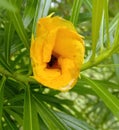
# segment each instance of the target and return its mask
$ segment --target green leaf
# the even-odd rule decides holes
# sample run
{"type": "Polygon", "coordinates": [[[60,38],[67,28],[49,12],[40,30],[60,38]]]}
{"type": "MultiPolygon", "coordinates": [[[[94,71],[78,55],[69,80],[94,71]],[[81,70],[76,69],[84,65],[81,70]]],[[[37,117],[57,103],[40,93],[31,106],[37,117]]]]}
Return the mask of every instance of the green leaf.
{"type": "Polygon", "coordinates": [[[86,123],[82,121],[77,119],[72,116],[65,113],[60,112],[56,112],[56,115],[60,117],[68,126],[71,126],[69,127],[73,130],[95,130],[92,128],[86,123]]]}
{"type": "Polygon", "coordinates": [[[7,127],[8,130],[18,130],[18,128],[16,124],[9,114],[8,114],[5,110],[3,114],[6,124],[7,125],[2,127],[7,127]]]}
{"type": "Polygon", "coordinates": [[[80,8],[82,4],[82,0],[74,0],[73,4],[72,11],[70,19],[70,20],[75,26],[77,23],[79,14],[80,8]]]}
{"type": "MultiPolygon", "coordinates": [[[[78,82],[75,87],[70,91],[72,91],[81,95],[95,95],[95,92],[92,91],[91,88],[86,87],[82,86],[80,82],[79,81],[79,85],[78,82]]],[[[84,84],[83,83],[83,85],[84,85],[84,84]]]]}
{"type": "Polygon", "coordinates": [[[8,10],[15,11],[15,7],[10,3],[6,0],[0,0],[0,7],[2,7],[8,10]]]}
{"type": "Polygon", "coordinates": [[[8,63],[6,63],[6,60],[2,54],[0,56],[0,65],[1,63],[0,68],[2,66],[3,67],[10,72],[12,72],[12,70],[8,63]]]}
{"type": "Polygon", "coordinates": [[[99,32],[102,18],[103,14],[104,4],[104,0],[93,0],[93,4],[92,17],[92,58],[91,56],[92,59],[95,58],[96,48],[97,43],[99,36],[99,32]]]}
{"type": "Polygon", "coordinates": [[[39,125],[37,121],[38,121],[38,119],[34,105],[34,100],[32,98],[30,90],[30,86],[28,85],[26,85],[26,87],[24,99],[24,123],[23,121],[24,125],[23,123],[24,130],[39,130],[39,125]]]}
{"type": "Polygon", "coordinates": [[[102,86],[98,83],[97,83],[94,81],[86,77],[82,76],[82,78],[86,79],[85,80],[92,88],[96,93],[103,101],[112,112],[119,120],[119,100],[109,92],[106,88],[102,86]]]}
{"type": "Polygon", "coordinates": [[[79,24],[83,22],[88,21],[92,18],[92,14],[89,12],[87,13],[82,13],[78,14],[80,15],[80,19],[79,17],[78,22],[79,24]]]}
{"type": "Polygon", "coordinates": [[[5,110],[4,113],[4,118],[6,122],[6,125],[8,125],[4,127],[7,127],[8,130],[19,130],[19,129],[13,120],[10,116],[5,110]]]}
{"type": "Polygon", "coordinates": [[[22,21],[22,18],[19,11],[18,12],[18,8],[16,11],[9,11],[9,16],[12,21],[15,28],[20,38],[24,45],[27,49],[29,52],[29,44],[27,35],[22,21]]]}
{"type": "Polygon", "coordinates": [[[60,99],[56,97],[49,94],[42,94],[37,92],[37,94],[35,91],[34,95],[37,96],[38,101],[39,100],[41,100],[45,102],[50,105],[51,105],[56,108],[60,110],[65,112],[70,113],[68,108],[69,106],[73,106],[74,104],[74,102],[70,100],[66,99],[60,99]],[[68,107],[65,107],[66,106],[68,107]]]}
{"type": "Polygon", "coordinates": [[[3,77],[2,78],[0,81],[0,129],[2,130],[2,123],[1,125],[2,121],[2,117],[3,113],[2,115],[3,111],[3,107],[4,97],[3,99],[4,95],[4,84],[6,79],[7,78],[3,77]]]}
{"type": "Polygon", "coordinates": [[[41,101],[45,101],[51,103],[63,104],[68,105],[73,105],[73,102],[70,100],[64,99],[60,99],[56,97],[52,96],[49,94],[33,93],[38,97],[36,98],[43,100],[41,101]]]}
{"type": "Polygon", "coordinates": [[[84,0],[84,3],[87,7],[90,12],[92,12],[92,1],[90,0],[84,0]]]}
{"type": "Polygon", "coordinates": [[[119,87],[117,83],[114,83],[107,80],[92,80],[94,81],[102,86],[107,89],[119,89],[119,87]]]}
{"type": "Polygon", "coordinates": [[[23,19],[24,26],[26,29],[32,20],[34,16],[37,3],[37,0],[27,0],[27,4],[26,2],[27,5],[24,12],[23,19]]]}
{"type": "Polygon", "coordinates": [[[31,95],[30,88],[29,87],[31,86],[26,85],[26,87],[24,99],[24,125],[23,123],[24,130],[29,130],[27,129],[32,130],[33,130],[32,116],[32,110],[31,106],[32,108],[31,103],[31,95]]]}
{"type": "Polygon", "coordinates": [[[119,13],[117,13],[110,23],[109,26],[109,31],[111,35],[114,31],[118,23],[119,17],[119,13]]]}
{"type": "Polygon", "coordinates": [[[23,124],[23,120],[21,116],[17,113],[13,111],[13,110],[9,108],[10,109],[6,108],[5,109],[8,114],[13,116],[18,123],[22,126],[23,124]]]}
{"type": "MultiPolygon", "coordinates": [[[[96,93],[91,89],[92,88],[88,86],[87,88],[88,83],[89,82],[87,82],[82,78],[80,79],[79,79],[76,85],[75,84],[75,88],[74,86],[71,90],[72,91],[79,94],[80,95],[84,95],[82,96],[87,95],[91,95],[96,96],[96,93]]],[[[119,89],[119,85],[115,83],[105,80],[92,80],[95,82],[98,84],[99,84],[105,88],[107,89],[111,89],[115,90],[119,89]]]]}
{"type": "Polygon", "coordinates": [[[101,48],[101,54],[102,52],[103,48],[104,50],[103,45],[106,41],[106,47],[109,48],[110,46],[110,42],[111,36],[115,28],[115,24],[116,20],[115,22],[116,19],[114,19],[118,16],[116,15],[111,21],[109,25],[109,21],[108,6],[108,1],[106,0],[104,2],[104,14],[102,18],[102,23],[100,29],[101,30],[100,33],[100,41],[99,39],[98,44],[100,44],[101,48]],[[104,40],[101,40],[102,39],[104,40]]]}
{"type": "Polygon", "coordinates": [[[19,102],[19,101],[24,99],[24,94],[20,93],[22,94],[18,94],[14,96],[12,97],[14,98],[11,98],[7,101],[11,103],[19,102]]]}
{"type": "MultiPolygon", "coordinates": [[[[113,60],[114,64],[119,64],[119,54],[113,54],[112,58],[113,56],[113,60]]],[[[114,69],[115,67],[116,78],[117,76],[117,81],[119,84],[119,66],[115,66],[114,69]]]]}
{"type": "Polygon", "coordinates": [[[113,46],[113,50],[114,52],[118,51],[119,47],[119,41],[118,43],[119,39],[119,18],[118,20],[117,27],[115,31],[114,39],[113,46]]]}
{"type": "Polygon", "coordinates": [[[48,128],[39,115],[38,116],[40,126],[40,130],[50,130],[48,128]]]}
{"type": "Polygon", "coordinates": [[[10,58],[10,52],[12,40],[14,32],[14,28],[10,19],[8,23],[7,21],[5,24],[5,33],[4,37],[5,51],[5,58],[7,63],[9,64],[10,58]]]}
{"type": "Polygon", "coordinates": [[[100,34],[99,40],[97,46],[98,49],[100,49],[100,52],[101,54],[104,48],[104,16],[103,14],[101,22],[99,36],[100,34]]]}
{"type": "Polygon", "coordinates": [[[109,21],[108,8],[108,0],[104,0],[104,10],[105,14],[104,12],[105,18],[105,23],[106,29],[107,43],[107,47],[109,48],[110,47],[110,43],[109,30],[109,21]]]}
{"type": "Polygon", "coordinates": [[[36,31],[36,27],[37,25],[38,19],[44,16],[47,16],[50,6],[51,2],[51,0],[38,0],[37,3],[35,14],[33,24],[32,32],[35,36],[36,31]]]}
{"type": "Polygon", "coordinates": [[[67,128],[67,126],[62,123],[55,115],[41,100],[37,99],[37,98],[34,94],[34,98],[36,102],[36,105],[37,111],[44,122],[48,128],[50,130],[67,130],[66,126],[67,128]]]}

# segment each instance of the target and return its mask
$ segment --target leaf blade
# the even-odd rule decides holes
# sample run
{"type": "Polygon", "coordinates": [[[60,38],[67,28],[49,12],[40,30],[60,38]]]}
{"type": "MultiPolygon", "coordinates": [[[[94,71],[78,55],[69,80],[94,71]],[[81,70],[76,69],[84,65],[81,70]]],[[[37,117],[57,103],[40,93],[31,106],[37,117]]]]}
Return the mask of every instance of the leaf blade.
{"type": "Polygon", "coordinates": [[[99,35],[100,26],[102,17],[103,15],[104,1],[102,0],[93,0],[93,6],[92,10],[93,8],[92,13],[92,54],[91,58],[94,59],[95,58],[96,48],[97,43],[99,35]]]}
{"type": "Polygon", "coordinates": [[[42,17],[47,15],[50,7],[51,0],[38,0],[37,3],[35,14],[33,23],[32,32],[35,36],[36,30],[36,26],[38,19],[42,17]]]}
{"type": "Polygon", "coordinates": [[[28,6],[26,6],[23,17],[23,23],[25,28],[27,28],[30,23],[31,22],[33,18],[35,13],[35,9],[37,4],[37,1],[35,0],[28,0],[27,3],[28,6]]]}
{"type": "Polygon", "coordinates": [[[2,130],[2,116],[3,114],[2,115],[3,111],[3,104],[4,90],[4,84],[6,79],[7,78],[3,76],[0,82],[0,129],[2,130]]]}
{"type": "Polygon", "coordinates": [[[77,24],[79,12],[81,5],[83,1],[81,0],[74,0],[72,9],[72,13],[70,19],[70,20],[75,26],[77,24]]]}
{"type": "Polygon", "coordinates": [[[34,101],[31,94],[30,87],[27,83],[26,86],[25,93],[24,97],[25,95],[24,100],[24,119],[23,126],[24,130],[36,130],[34,129],[39,130],[39,127],[37,114],[35,110],[34,101]]]}
{"type": "Polygon", "coordinates": [[[67,130],[66,126],[63,124],[62,123],[53,113],[54,112],[50,111],[50,109],[41,101],[34,95],[34,99],[36,102],[36,107],[39,114],[44,122],[47,126],[49,130],[56,130],[54,129],[63,130],[67,130]]]}
{"type": "Polygon", "coordinates": [[[24,100],[24,125],[23,123],[24,130],[29,130],[27,129],[32,130],[33,130],[32,125],[32,118],[31,105],[31,99],[30,90],[28,85],[26,85],[25,95],[24,100]]]}
{"type": "Polygon", "coordinates": [[[10,58],[10,53],[12,38],[13,38],[14,30],[11,20],[9,20],[9,22],[5,24],[5,33],[4,37],[5,51],[5,58],[7,63],[9,64],[10,58]]]}
{"type": "Polygon", "coordinates": [[[119,100],[114,96],[105,88],[99,84],[92,80],[84,76],[81,77],[84,78],[87,82],[92,88],[96,93],[103,101],[106,105],[119,120],[119,100]]]}

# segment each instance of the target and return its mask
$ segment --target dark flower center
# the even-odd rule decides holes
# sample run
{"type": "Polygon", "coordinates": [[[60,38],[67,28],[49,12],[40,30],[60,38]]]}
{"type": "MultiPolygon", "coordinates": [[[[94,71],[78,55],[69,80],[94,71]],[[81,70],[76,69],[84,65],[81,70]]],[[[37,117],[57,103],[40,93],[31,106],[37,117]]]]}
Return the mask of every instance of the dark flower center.
{"type": "Polygon", "coordinates": [[[50,60],[47,64],[47,68],[58,68],[58,58],[56,56],[52,55],[51,54],[51,59],[50,60]]]}

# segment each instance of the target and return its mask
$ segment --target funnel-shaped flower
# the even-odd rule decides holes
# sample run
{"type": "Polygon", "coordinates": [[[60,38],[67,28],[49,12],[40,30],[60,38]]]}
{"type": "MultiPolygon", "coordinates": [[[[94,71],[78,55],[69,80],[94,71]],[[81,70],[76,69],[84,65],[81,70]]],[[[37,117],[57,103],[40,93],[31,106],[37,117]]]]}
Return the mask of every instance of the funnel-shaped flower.
{"type": "Polygon", "coordinates": [[[46,86],[57,90],[65,91],[71,89],[75,84],[79,75],[81,66],[83,62],[84,54],[84,42],[81,35],[78,34],[75,29],[71,22],[68,21],[56,16],[54,17],[46,16],[48,17],[42,18],[38,21],[38,23],[35,40],[33,37],[32,39],[30,53],[32,61],[33,71],[34,77],[37,81],[46,86]]]}

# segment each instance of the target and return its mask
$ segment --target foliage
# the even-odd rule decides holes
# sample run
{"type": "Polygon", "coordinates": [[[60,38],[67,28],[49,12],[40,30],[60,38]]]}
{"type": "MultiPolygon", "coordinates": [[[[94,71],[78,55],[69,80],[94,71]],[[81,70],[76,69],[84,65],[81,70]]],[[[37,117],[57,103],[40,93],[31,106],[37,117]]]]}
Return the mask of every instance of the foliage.
{"type": "Polygon", "coordinates": [[[96,130],[119,130],[119,57],[119,15],[118,10],[119,4],[118,0],[74,0],[72,6],[72,0],[8,0],[0,0],[0,130],[16,130],[20,129],[29,130],[96,130]],[[85,60],[81,70],[81,75],[75,87],[68,92],[60,92],[49,89],[43,86],[32,79],[32,71],[29,53],[30,43],[32,34],[35,34],[35,28],[38,19],[51,13],[53,12],[58,15],[72,21],[78,32],[84,36],[86,50],[85,51],[85,60]]]}

